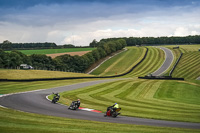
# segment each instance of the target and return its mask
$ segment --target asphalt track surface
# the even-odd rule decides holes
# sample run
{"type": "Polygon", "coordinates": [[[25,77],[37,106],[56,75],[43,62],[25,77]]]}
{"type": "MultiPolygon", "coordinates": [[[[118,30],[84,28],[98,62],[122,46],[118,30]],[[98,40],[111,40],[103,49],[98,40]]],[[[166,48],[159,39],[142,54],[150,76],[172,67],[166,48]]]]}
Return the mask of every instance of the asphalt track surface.
{"type": "MultiPolygon", "coordinates": [[[[82,83],[75,84],[66,86],[53,88],[49,89],[33,91],[21,93],[5,95],[0,96],[0,105],[3,107],[9,108],[21,111],[46,115],[62,117],[79,119],[105,122],[118,123],[129,124],[144,125],[153,126],[168,127],[187,128],[200,129],[200,123],[179,122],[171,121],[158,120],[141,118],[131,117],[121,116],[121,115],[116,118],[108,117],[104,117],[102,113],[91,112],[82,110],[69,110],[68,107],[60,104],[54,104],[50,101],[45,98],[53,92],[59,92],[68,91],[80,88],[97,84],[102,83],[108,82],[116,80],[123,80],[121,79],[107,79],[105,80],[101,80],[82,83]]],[[[106,106],[105,109],[106,111],[106,106]]]]}
{"type": "Polygon", "coordinates": [[[153,76],[161,76],[171,65],[174,59],[173,53],[172,53],[170,49],[162,47],[158,47],[161,49],[165,52],[165,60],[161,67],[159,69],[152,73],[153,76]]]}
{"type": "MultiPolygon", "coordinates": [[[[109,82],[116,80],[124,80],[122,79],[108,79],[104,80],[92,81],[88,82],[75,84],[66,86],[53,88],[49,89],[39,90],[26,92],[13,94],[3,95],[0,96],[0,106],[17,110],[26,112],[55,116],[62,117],[86,120],[87,120],[116,123],[128,124],[143,125],[153,126],[168,127],[187,128],[200,129],[200,123],[180,122],[172,121],[158,120],[133,117],[121,116],[121,115],[116,118],[109,117],[105,117],[104,118],[103,113],[92,112],[81,110],[69,110],[67,106],[59,104],[54,104],[49,101],[46,97],[54,92],[58,92],[58,93],[77,89],[102,83],[109,82]]],[[[158,70],[153,74],[156,75],[156,76],[164,72],[170,65],[172,61],[169,59],[173,59],[170,54],[170,53],[172,53],[164,48],[160,48],[164,50],[167,57],[166,59],[162,66],[164,68],[158,70]]],[[[123,108],[122,111],[120,112],[123,112],[123,108]]],[[[105,109],[106,111],[106,106],[105,109]]]]}

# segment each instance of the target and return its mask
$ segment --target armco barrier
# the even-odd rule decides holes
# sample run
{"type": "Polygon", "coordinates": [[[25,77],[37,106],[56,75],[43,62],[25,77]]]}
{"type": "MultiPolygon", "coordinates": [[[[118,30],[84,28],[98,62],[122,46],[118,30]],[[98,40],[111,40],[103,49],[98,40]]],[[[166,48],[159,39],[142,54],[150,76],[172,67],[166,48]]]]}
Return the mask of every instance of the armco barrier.
{"type": "Polygon", "coordinates": [[[169,74],[171,76],[173,72],[180,60],[183,54],[182,52],[180,56],[179,57],[179,58],[172,69],[169,74]]]}
{"type": "Polygon", "coordinates": [[[148,48],[146,47],[145,46],[146,50],[144,57],[134,66],[127,72],[122,74],[110,76],[94,77],[73,77],[57,78],[49,78],[33,79],[0,79],[0,81],[15,82],[26,82],[41,81],[45,81],[58,80],[62,80],[77,79],[87,79],[102,78],[109,78],[120,77],[128,74],[133,71],[133,69],[137,67],[146,57],[148,52],[148,48]]]}
{"type": "Polygon", "coordinates": [[[173,78],[170,76],[146,76],[144,77],[137,77],[140,79],[153,79],[156,80],[154,79],[161,80],[184,80],[184,78],[173,78]]]}

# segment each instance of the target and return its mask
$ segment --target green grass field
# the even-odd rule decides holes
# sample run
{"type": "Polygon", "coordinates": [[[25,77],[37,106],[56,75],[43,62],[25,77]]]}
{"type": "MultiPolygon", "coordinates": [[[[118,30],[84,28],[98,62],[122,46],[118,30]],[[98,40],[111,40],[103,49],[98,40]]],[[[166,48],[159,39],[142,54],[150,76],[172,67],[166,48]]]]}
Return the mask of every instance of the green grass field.
{"type": "Polygon", "coordinates": [[[91,51],[96,48],[65,48],[63,49],[47,49],[33,50],[18,50],[21,52],[27,55],[36,54],[50,54],[61,53],[72,52],[87,51],[91,51]]]}
{"type": "Polygon", "coordinates": [[[147,56],[142,63],[137,66],[132,72],[125,76],[123,77],[129,77],[144,76],[149,74],[157,70],[163,63],[165,59],[165,56],[164,51],[158,48],[152,47],[148,47],[149,51],[148,50],[147,56]]]}
{"type": "Polygon", "coordinates": [[[93,108],[105,112],[106,108],[107,107],[114,104],[116,101],[120,105],[122,114],[122,115],[138,117],[169,120],[177,121],[200,122],[200,85],[192,83],[185,81],[172,81],[152,80],[130,79],[115,81],[111,83],[106,83],[88,87],[76,90],[70,92],[62,93],[61,94],[62,99],[59,101],[64,104],[68,103],[68,106],[72,100],[79,98],[82,102],[81,107],[93,108]]]}
{"type": "Polygon", "coordinates": [[[200,52],[187,52],[189,53],[184,53],[180,61],[174,71],[172,75],[174,77],[184,77],[186,79],[195,79],[199,77],[200,75],[200,52]]]}
{"type": "Polygon", "coordinates": [[[85,77],[92,76],[92,75],[80,73],[65,72],[57,71],[38,70],[23,70],[7,69],[0,69],[0,78],[3,79],[32,79],[49,78],[54,78],[71,77],[83,77],[83,76],[85,77]]]}
{"type": "Polygon", "coordinates": [[[0,94],[4,94],[15,93],[27,91],[42,89],[47,89],[55,87],[63,86],[77,83],[91,81],[96,80],[98,79],[75,79],[71,80],[64,80],[58,81],[60,80],[48,81],[43,81],[27,82],[0,82],[0,94]]]}
{"type": "MultiPolygon", "coordinates": [[[[128,51],[125,52],[120,54],[113,58],[112,58],[104,63],[97,69],[93,72],[90,74],[96,74],[102,76],[108,75],[112,75],[124,73],[129,70],[140,61],[143,57],[146,51],[146,48],[142,47],[128,47],[128,51]]],[[[162,64],[164,61],[164,53],[161,49],[153,47],[148,47],[149,50],[146,58],[143,62],[130,73],[126,76],[124,77],[132,77],[148,75],[148,74],[153,72],[157,70],[162,64]]]]}
{"type": "MultiPolygon", "coordinates": [[[[140,114],[141,109],[145,109],[141,114],[148,110],[150,114],[157,114],[156,110],[161,109],[159,115],[164,114],[161,110],[167,111],[169,115],[178,116],[183,113],[189,112],[188,108],[195,105],[198,110],[196,110],[193,108],[189,111],[192,111],[186,116],[195,116],[199,110],[199,99],[197,94],[196,99],[191,101],[185,100],[182,102],[180,104],[185,104],[190,106],[182,107],[187,110],[184,112],[182,108],[179,112],[175,110],[181,108],[178,102],[177,103],[173,100],[178,99],[179,102],[180,97],[185,97],[180,95],[173,99],[167,100],[162,100],[162,98],[166,98],[168,95],[168,93],[162,93],[162,87],[154,89],[155,90],[150,90],[150,87],[153,88],[159,84],[165,85],[169,81],[151,81],[143,80],[132,79],[128,80],[123,80],[118,83],[116,82],[109,83],[103,84],[98,85],[87,88],[83,88],[79,90],[75,90],[82,92],[73,96],[71,94],[76,92],[67,92],[70,95],[62,94],[66,96],[60,100],[66,103],[67,99],[64,98],[69,97],[71,98],[79,96],[86,97],[89,95],[88,99],[81,99],[82,103],[81,105],[88,107],[102,108],[102,111],[105,111],[107,105],[113,104],[117,98],[119,103],[122,108],[121,115],[125,115],[126,112],[131,113],[131,111],[126,111],[126,109],[130,109],[136,111],[138,110],[137,114],[140,114]],[[90,99],[93,99],[98,105],[89,105],[90,99]],[[155,94],[155,98],[151,98],[153,93],[147,93],[147,90],[151,92],[155,92],[156,89],[158,89],[155,94]],[[175,114],[171,113],[171,115],[168,110],[177,112],[175,114]],[[115,89],[111,92],[109,91],[113,88],[117,87],[121,87],[115,89]],[[114,99],[108,98],[107,95],[111,95],[114,99]],[[109,99],[109,102],[104,102],[105,98],[109,99]],[[134,105],[134,107],[129,107],[130,104],[134,105]],[[125,101],[126,103],[122,103],[119,101],[125,101]],[[125,99],[127,98],[131,99],[131,101],[125,99]],[[152,99],[154,102],[150,105],[152,99]],[[151,107],[153,107],[153,112],[151,111],[151,107]],[[135,98],[131,98],[133,94],[135,98]],[[195,102],[190,105],[190,102],[195,102]],[[148,87],[146,91],[144,88],[148,87]],[[136,89],[138,91],[131,91],[136,89]],[[155,102],[157,99],[159,102],[155,102]],[[103,103],[105,107],[101,105],[103,103]],[[179,105],[177,108],[175,105],[179,105]],[[169,104],[173,103],[172,105],[168,105],[169,104]],[[119,96],[119,91],[121,93],[119,96]],[[141,91],[140,88],[143,88],[141,91]]],[[[100,133],[104,132],[115,133],[116,131],[113,127],[117,126],[119,128],[118,131],[124,133],[128,132],[141,133],[141,132],[146,133],[185,133],[189,132],[192,133],[196,133],[200,130],[177,128],[158,127],[148,126],[143,126],[135,125],[100,122],[72,119],[57,117],[36,114],[30,113],[21,112],[10,109],[2,108],[0,106],[0,113],[1,111],[0,120],[0,131],[4,133],[24,133],[28,132],[33,133],[48,132],[63,132],[70,133],[80,132],[87,133],[100,133]]],[[[89,81],[89,79],[85,80],[73,80],[55,81],[47,82],[49,81],[39,82],[24,83],[14,82],[0,82],[1,86],[0,90],[0,94],[12,93],[17,92],[21,92],[38,89],[45,89],[60,86],[89,81]]],[[[190,94],[195,93],[192,91],[198,90],[195,83],[190,94]]],[[[187,84],[189,88],[191,83],[184,83],[182,84],[187,84]]],[[[188,118],[188,120],[194,119],[196,118],[188,118]]]]}
{"type": "Polygon", "coordinates": [[[184,78],[188,80],[193,79],[195,79],[200,76],[200,52],[198,51],[200,47],[200,45],[181,45],[180,44],[179,49],[172,49],[175,46],[171,45],[173,46],[165,46],[169,48],[176,54],[174,54],[176,59],[179,57],[181,52],[183,53],[183,55],[177,66],[172,74],[173,77],[180,77],[184,78]]]}
{"type": "Polygon", "coordinates": [[[118,132],[123,133],[134,133],[161,133],[159,132],[166,133],[197,133],[200,131],[198,130],[189,129],[173,128],[162,127],[142,126],[137,125],[121,124],[112,123],[100,122],[90,121],[84,120],[72,119],[57,117],[48,116],[29,113],[21,112],[9,109],[0,108],[1,115],[0,116],[0,131],[3,133],[56,133],[108,133],[114,133],[118,132]],[[117,127],[117,129],[115,128],[113,127],[117,127]]]}
{"type": "Polygon", "coordinates": [[[91,74],[103,76],[113,75],[117,74],[121,74],[131,69],[136,63],[140,61],[142,56],[145,52],[145,48],[143,47],[127,47],[128,50],[119,54],[108,60],[104,63],[101,66],[91,73],[91,74]]]}

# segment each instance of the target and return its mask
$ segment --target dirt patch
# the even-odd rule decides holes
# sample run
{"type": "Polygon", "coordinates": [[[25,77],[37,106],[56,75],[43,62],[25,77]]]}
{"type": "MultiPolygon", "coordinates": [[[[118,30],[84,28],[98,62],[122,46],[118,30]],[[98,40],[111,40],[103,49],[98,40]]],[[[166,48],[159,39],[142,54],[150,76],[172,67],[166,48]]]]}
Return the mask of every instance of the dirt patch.
{"type": "Polygon", "coordinates": [[[89,52],[92,52],[90,51],[81,51],[79,52],[71,52],[61,53],[51,54],[47,54],[45,55],[52,57],[50,58],[54,58],[58,56],[67,54],[72,56],[77,55],[81,56],[89,52]]]}

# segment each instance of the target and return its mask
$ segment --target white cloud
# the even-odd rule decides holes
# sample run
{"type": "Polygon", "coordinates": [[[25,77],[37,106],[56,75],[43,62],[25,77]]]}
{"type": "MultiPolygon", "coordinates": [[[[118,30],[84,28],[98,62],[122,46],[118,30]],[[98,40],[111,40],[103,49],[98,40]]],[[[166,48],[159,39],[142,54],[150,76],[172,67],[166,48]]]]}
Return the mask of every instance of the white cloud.
{"type": "Polygon", "coordinates": [[[127,8],[120,5],[114,7],[110,7],[107,5],[95,5],[86,6],[68,5],[52,5],[48,6],[42,5],[38,5],[27,9],[23,12],[17,12],[12,14],[8,14],[4,16],[0,16],[0,42],[3,42],[5,40],[9,40],[12,42],[54,42],[59,45],[60,44],[70,43],[78,46],[82,45],[88,46],[90,42],[94,39],[99,40],[103,38],[120,37],[127,37],[136,36],[134,37],[153,36],[155,37],[160,36],[180,36],[193,35],[200,34],[200,14],[199,16],[200,8],[193,8],[189,6],[179,7],[181,6],[171,7],[153,7],[143,6],[149,9],[138,10],[138,7],[126,4],[127,8]],[[75,9],[80,8],[80,11],[75,9]]]}

